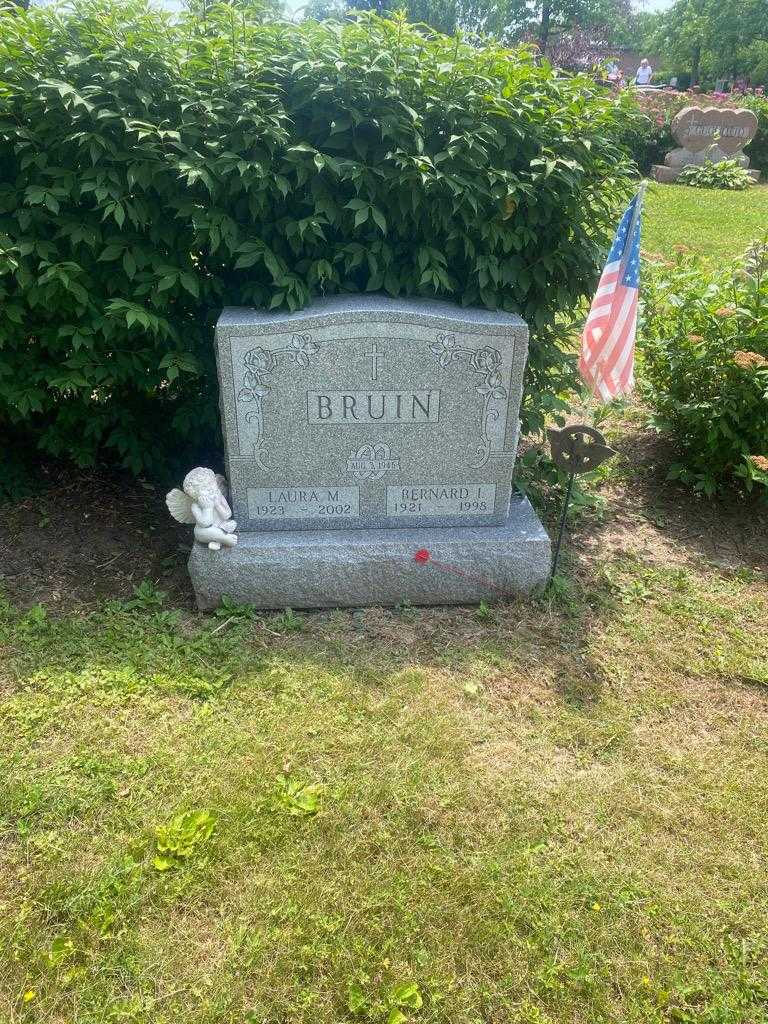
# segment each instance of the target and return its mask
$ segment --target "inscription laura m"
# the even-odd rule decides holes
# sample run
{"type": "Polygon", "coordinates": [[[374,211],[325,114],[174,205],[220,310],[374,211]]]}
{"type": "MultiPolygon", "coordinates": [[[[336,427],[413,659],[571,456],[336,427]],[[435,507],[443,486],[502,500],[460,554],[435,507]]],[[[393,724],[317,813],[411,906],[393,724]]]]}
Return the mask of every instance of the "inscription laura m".
{"type": "Polygon", "coordinates": [[[247,495],[250,518],[257,520],[301,519],[316,518],[323,519],[354,518],[359,516],[359,487],[284,487],[276,486],[264,488],[248,488],[247,495]]]}

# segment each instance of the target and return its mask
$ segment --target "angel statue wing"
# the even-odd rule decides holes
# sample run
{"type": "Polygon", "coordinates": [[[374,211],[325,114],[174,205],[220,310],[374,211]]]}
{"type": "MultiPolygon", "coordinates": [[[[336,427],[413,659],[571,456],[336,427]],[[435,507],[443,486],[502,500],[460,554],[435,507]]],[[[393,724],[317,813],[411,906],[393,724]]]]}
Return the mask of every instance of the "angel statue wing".
{"type": "Polygon", "coordinates": [[[194,524],[195,520],[191,510],[192,500],[185,492],[178,488],[174,488],[166,494],[166,504],[170,513],[174,519],[181,523],[188,524],[194,524]]]}
{"type": "Polygon", "coordinates": [[[232,511],[228,501],[228,487],[226,479],[222,474],[218,473],[215,476],[218,488],[221,496],[220,500],[216,504],[217,511],[224,519],[228,519],[232,516],[232,511]]]}

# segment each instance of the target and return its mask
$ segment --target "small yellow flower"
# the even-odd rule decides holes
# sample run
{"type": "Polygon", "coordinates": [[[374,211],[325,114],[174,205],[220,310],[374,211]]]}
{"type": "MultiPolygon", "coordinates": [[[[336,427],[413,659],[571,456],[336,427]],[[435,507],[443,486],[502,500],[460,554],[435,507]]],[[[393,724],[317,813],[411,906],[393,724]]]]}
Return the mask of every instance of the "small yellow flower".
{"type": "Polygon", "coordinates": [[[22,997],[23,1003],[29,1003],[36,998],[36,992],[30,988],[29,990],[25,991],[22,997]]]}
{"type": "Polygon", "coordinates": [[[602,909],[601,903],[596,902],[592,904],[592,910],[596,912],[600,912],[602,909]]]}

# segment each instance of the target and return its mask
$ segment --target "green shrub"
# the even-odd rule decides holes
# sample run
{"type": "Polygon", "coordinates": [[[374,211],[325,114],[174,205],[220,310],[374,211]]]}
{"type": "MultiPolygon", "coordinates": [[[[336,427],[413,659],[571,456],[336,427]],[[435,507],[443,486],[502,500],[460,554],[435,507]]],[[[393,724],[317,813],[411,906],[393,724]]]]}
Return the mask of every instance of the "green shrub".
{"type": "Polygon", "coordinates": [[[67,8],[0,11],[0,302],[0,430],[13,426],[32,433],[43,450],[89,464],[106,449],[135,471],[158,467],[173,452],[190,462],[204,439],[219,436],[211,326],[223,305],[300,308],[318,293],[380,290],[393,295],[428,295],[520,312],[534,327],[524,418],[529,429],[561,404],[572,375],[572,358],[565,354],[569,313],[592,288],[627,188],[629,164],[614,140],[632,112],[612,102],[587,78],[562,79],[525,49],[479,48],[370,14],[344,23],[260,22],[254,12],[225,4],[175,19],[136,0],[82,0],[67,8]]]}
{"type": "Polygon", "coordinates": [[[753,111],[758,118],[758,129],[756,135],[745,151],[749,157],[751,166],[761,171],[764,176],[768,176],[768,96],[755,94],[744,97],[739,105],[744,106],[753,111]]]}
{"type": "Polygon", "coordinates": [[[640,391],[652,409],[657,427],[676,441],[682,458],[672,468],[670,474],[708,495],[735,483],[749,490],[756,486],[768,488],[768,244],[757,242],[733,268],[710,273],[697,256],[679,254],[675,264],[651,263],[645,276],[639,328],[640,366],[640,391]]]}
{"type": "Polygon", "coordinates": [[[745,169],[735,160],[725,160],[715,163],[708,160],[701,166],[689,165],[684,167],[678,178],[678,183],[698,188],[736,190],[745,190],[750,186],[752,179],[745,169]]]}

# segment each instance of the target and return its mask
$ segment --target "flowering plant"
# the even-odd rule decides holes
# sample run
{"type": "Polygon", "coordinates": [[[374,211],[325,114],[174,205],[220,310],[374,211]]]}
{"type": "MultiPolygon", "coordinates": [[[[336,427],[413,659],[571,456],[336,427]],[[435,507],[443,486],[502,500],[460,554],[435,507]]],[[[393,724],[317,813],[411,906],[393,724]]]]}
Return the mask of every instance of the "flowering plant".
{"type": "Polygon", "coordinates": [[[679,457],[669,474],[709,496],[733,483],[747,490],[762,488],[768,497],[768,243],[755,243],[733,267],[711,273],[695,255],[679,250],[673,263],[649,260],[640,312],[639,337],[639,387],[652,410],[656,427],[673,438],[679,449],[679,457]]]}

